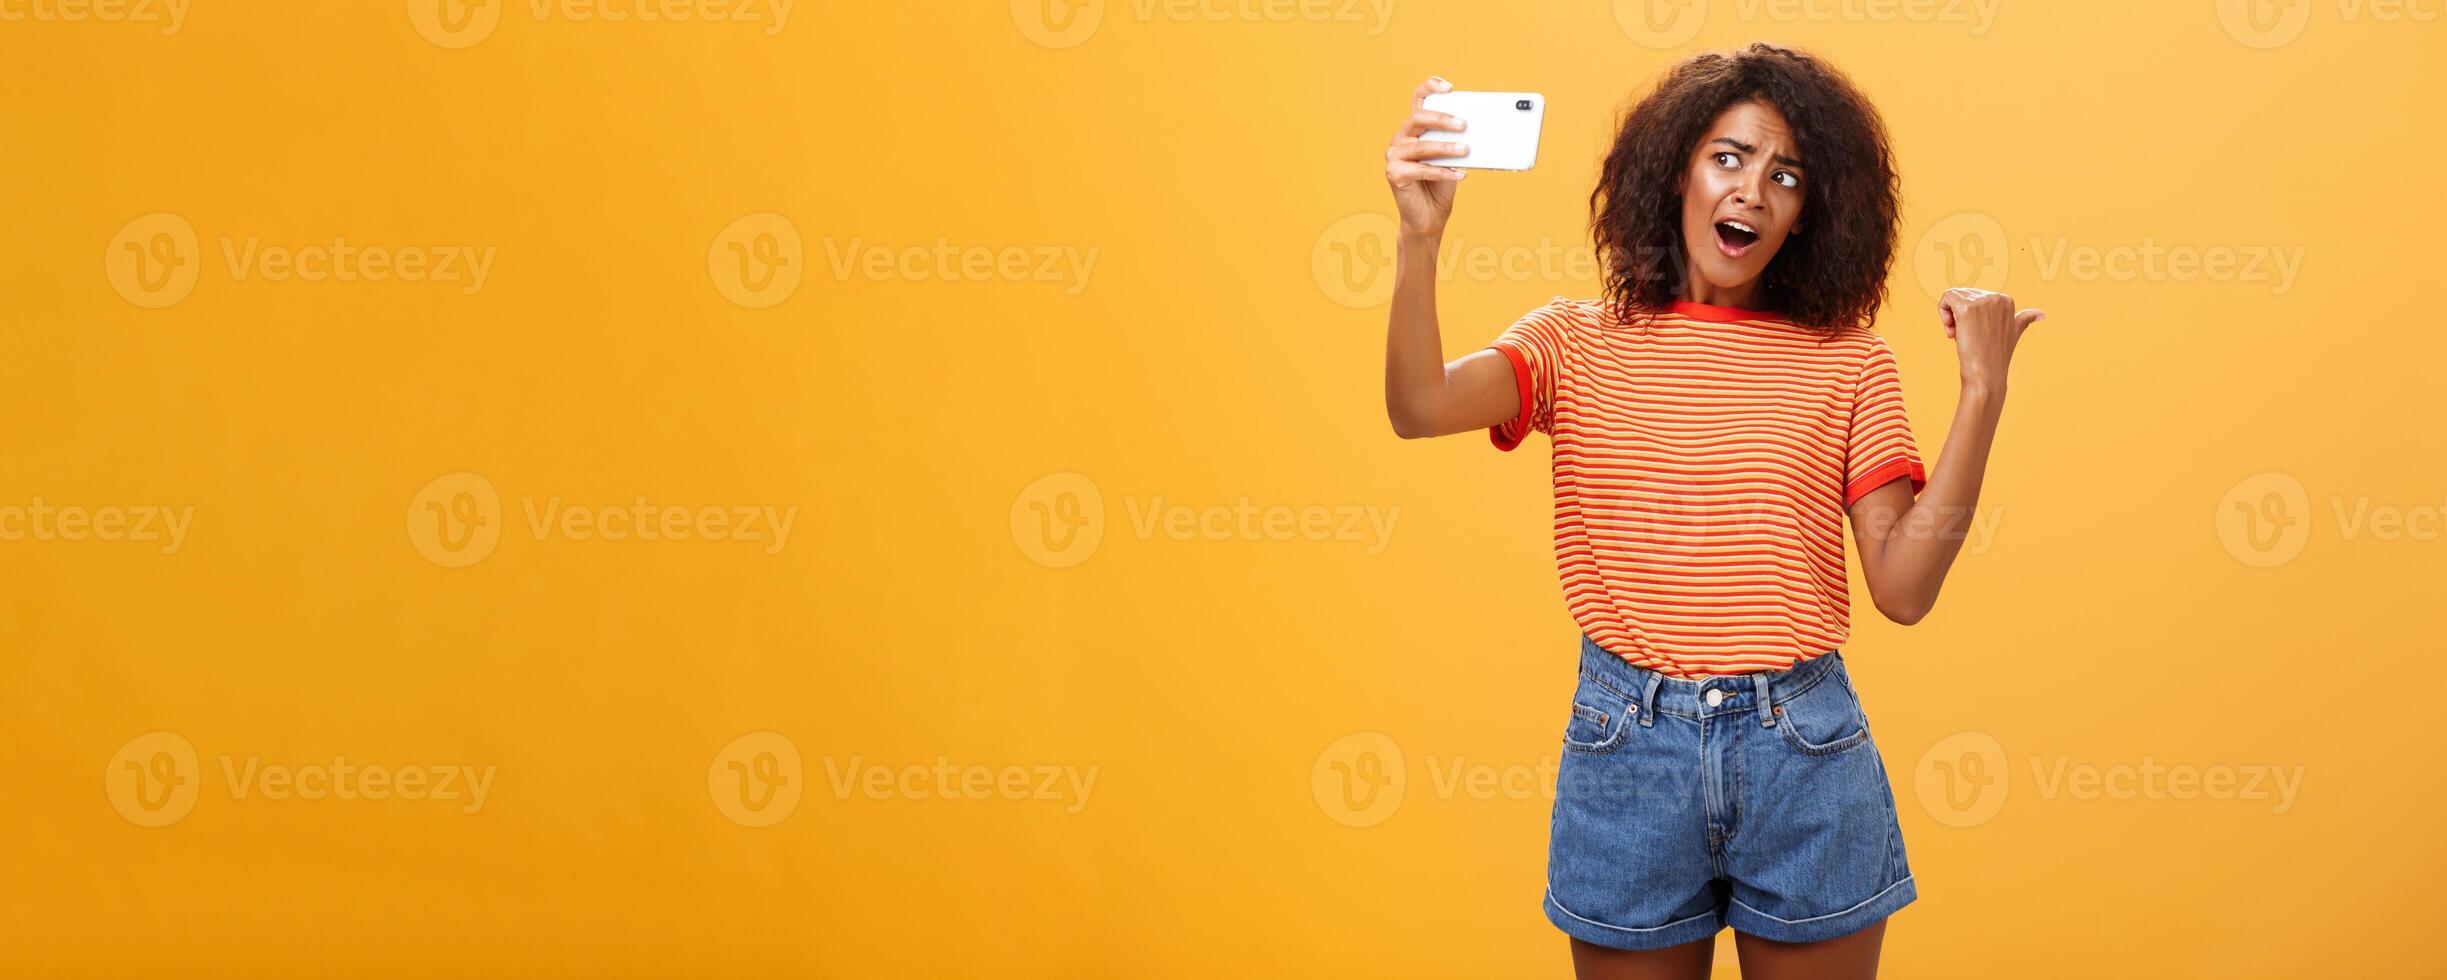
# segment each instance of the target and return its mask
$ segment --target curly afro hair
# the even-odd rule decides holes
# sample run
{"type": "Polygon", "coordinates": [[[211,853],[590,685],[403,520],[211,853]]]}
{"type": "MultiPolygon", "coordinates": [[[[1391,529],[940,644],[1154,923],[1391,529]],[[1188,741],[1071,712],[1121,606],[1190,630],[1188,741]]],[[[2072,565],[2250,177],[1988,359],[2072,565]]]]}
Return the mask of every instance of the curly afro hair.
{"type": "Polygon", "coordinates": [[[1806,326],[1830,331],[1874,324],[1898,241],[1899,183],[1884,122],[1865,96],[1837,69],[1804,52],[1756,42],[1737,53],[1704,53],[1674,66],[1624,116],[1590,200],[1593,239],[1603,265],[1604,302],[1624,320],[1661,312],[1680,296],[1688,272],[1680,228],[1681,193],[1692,152],[1717,116],[1735,104],[1755,100],[1772,105],[1786,118],[1808,165],[1809,182],[1798,224],[1808,233],[1787,238],[1764,272],[1760,305],[1806,326]]]}

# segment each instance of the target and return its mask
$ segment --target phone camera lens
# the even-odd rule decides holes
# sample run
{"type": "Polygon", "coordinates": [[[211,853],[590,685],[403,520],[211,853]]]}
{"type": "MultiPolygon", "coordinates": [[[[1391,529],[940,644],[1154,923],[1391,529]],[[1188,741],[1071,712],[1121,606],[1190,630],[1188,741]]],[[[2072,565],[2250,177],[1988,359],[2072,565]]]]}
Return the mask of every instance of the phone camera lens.
{"type": "Polygon", "coordinates": [[[1515,106],[1516,110],[1525,111],[1530,111],[1533,107],[1533,100],[1523,99],[1516,101],[1515,106]]]}

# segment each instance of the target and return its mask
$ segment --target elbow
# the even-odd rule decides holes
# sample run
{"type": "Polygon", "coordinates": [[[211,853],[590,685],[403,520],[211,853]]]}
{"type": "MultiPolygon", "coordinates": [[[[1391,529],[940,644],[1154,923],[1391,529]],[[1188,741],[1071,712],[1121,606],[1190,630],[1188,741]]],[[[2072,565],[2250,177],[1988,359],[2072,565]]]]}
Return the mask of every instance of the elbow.
{"type": "Polygon", "coordinates": [[[1413,412],[1407,412],[1393,406],[1388,405],[1388,419],[1395,434],[1401,439],[1408,440],[1428,437],[1435,434],[1431,428],[1413,412]]]}
{"type": "Polygon", "coordinates": [[[1904,626],[1915,625],[1933,610],[1933,600],[1916,599],[1912,600],[1895,599],[1891,600],[1880,599],[1875,603],[1879,611],[1891,621],[1904,626]]]}

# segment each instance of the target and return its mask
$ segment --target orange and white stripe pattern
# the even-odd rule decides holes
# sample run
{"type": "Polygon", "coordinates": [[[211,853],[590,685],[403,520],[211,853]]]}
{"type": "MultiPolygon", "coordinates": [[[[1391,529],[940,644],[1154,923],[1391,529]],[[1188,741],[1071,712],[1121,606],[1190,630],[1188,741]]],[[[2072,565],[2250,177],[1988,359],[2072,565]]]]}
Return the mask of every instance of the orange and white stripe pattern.
{"type": "Polygon", "coordinates": [[[1784,669],[1839,647],[1849,636],[1849,594],[1843,537],[1845,508],[1863,494],[1896,478],[1909,478],[1916,494],[1927,479],[1906,417],[1897,363],[1883,338],[1865,328],[1817,331],[1772,314],[1682,301],[1652,317],[1616,320],[1599,303],[1559,298],[1519,319],[1490,345],[1511,360],[1520,389],[1521,414],[1490,430],[1495,446],[1511,451],[1534,429],[1552,436],[1555,553],[1570,613],[1593,641],[1630,662],[1678,678],[1784,669]]]}

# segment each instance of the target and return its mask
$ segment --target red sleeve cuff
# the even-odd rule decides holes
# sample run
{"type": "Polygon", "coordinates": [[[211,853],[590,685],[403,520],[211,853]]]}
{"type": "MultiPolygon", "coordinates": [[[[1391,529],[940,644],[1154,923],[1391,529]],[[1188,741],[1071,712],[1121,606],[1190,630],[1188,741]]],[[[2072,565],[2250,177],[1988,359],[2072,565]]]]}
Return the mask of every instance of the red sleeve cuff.
{"type": "Polygon", "coordinates": [[[1531,382],[1531,372],[1523,356],[1510,345],[1498,344],[1490,347],[1500,352],[1510,361],[1515,375],[1519,409],[1514,417],[1489,429],[1492,444],[1500,450],[1511,451],[1521,444],[1531,430],[1536,407],[1531,382]]]}
{"type": "Polygon", "coordinates": [[[1926,474],[1923,465],[1919,460],[1908,457],[1899,457],[1876,466],[1851,481],[1845,488],[1844,503],[1847,508],[1867,493],[1897,478],[1909,476],[1912,484],[1911,490],[1915,496],[1926,486],[1926,474]]]}

